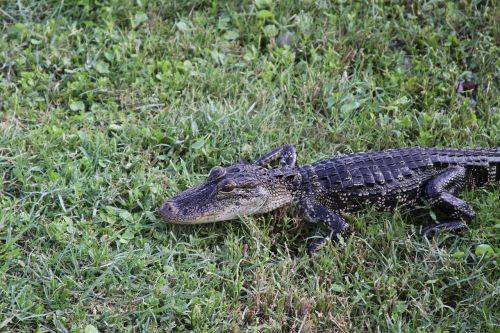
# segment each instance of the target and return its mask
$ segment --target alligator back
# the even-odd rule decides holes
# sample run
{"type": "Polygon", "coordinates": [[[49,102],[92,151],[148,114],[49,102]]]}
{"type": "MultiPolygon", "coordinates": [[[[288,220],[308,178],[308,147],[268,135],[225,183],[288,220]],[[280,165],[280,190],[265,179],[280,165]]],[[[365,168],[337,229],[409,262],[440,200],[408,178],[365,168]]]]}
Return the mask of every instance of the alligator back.
{"type": "Polygon", "coordinates": [[[374,205],[381,210],[392,210],[398,205],[414,205],[417,199],[421,196],[426,182],[437,174],[452,166],[464,166],[467,171],[466,181],[468,184],[481,185],[500,179],[500,148],[459,149],[435,148],[417,148],[392,149],[379,152],[365,153],[359,153],[335,157],[298,168],[302,179],[302,191],[310,191],[321,192],[320,197],[324,204],[334,209],[345,211],[357,211],[367,205],[374,205]]]}

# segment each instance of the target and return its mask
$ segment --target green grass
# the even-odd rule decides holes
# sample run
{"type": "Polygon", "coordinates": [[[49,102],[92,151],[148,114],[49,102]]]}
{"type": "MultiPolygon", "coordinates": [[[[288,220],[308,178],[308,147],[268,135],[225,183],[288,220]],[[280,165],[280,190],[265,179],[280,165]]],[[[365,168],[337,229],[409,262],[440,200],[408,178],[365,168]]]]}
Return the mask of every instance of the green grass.
{"type": "Polygon", "coordinates": [[[338,245],[326,247],[314,260],[307,256],[304,248],[320,227],[304,224],[293,211],[225,223],[197,226],[169,226],[155,212],[164,199],[202,180],[213,166],[236,162],[240,155],[251,160],[277,146],[290,142],[297,147],[301,164],[336,154],[408,146],[488,147],[500,145],[498,9],[492,1],[404,1],[357,3],[346,1],[237,1],[91,1],[0,1],[0,332],[78,332],[113,331],[136,332],[499,332],[499,187],[470,190],[463,194],[479,212],[469,231],[459,236],[444,234],[428,241],[417,236],[421,224],[432,222],[429,216],[412,217],[371,212],[348,218],[356,232],[338,245]],[[460,79],[478,83],[477,95],[456,93],[460,79]],[[492,248],[493,253],[481,255],[481,250],[492,248]]]}

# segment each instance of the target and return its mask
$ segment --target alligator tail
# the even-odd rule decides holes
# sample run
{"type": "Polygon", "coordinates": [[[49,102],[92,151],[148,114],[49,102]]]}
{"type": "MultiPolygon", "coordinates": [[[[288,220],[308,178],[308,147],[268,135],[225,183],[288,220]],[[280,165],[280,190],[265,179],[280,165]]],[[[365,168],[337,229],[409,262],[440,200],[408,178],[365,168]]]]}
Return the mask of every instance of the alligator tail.
{"type": "Polygon", "coordinates": [[[429,152],[434,165],[440,165],[443,167],[457,165],[464,166],[468,172],[469,178],[473,183],[480,186],[489,183],[496,182],[500,182],[500,147],[494,147],[492,148],[460,149],[431,149],[429,152]]]}

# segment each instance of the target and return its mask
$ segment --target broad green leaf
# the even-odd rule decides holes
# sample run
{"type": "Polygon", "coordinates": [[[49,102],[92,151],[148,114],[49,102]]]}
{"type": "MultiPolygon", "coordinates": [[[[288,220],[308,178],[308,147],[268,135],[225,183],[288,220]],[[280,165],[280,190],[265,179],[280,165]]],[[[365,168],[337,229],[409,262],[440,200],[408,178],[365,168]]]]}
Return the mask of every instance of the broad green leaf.
{"type": "Polygon", "coordinates": [[[121,236],[121,238],[126,240],[130,240],[134,238],[134,234],[131,230],[127,229],[121,236]]]}
{"type": "Polygon", "coordinates": [[[345,289],[344,286],[343,286],[339,284],[332,284],[331,289],[336,292],[344,292],[345,289]]]}
{"type": "Polygon", "coordinates": [[[105,74],[109,73],[109,64],[103,61],[99,60],[95,63],[95,66],[94,66],[97,72],[101,74],[105,74]]]}
{"type": "Polygon", "coordinates": [[[147,14],[143,13],[144,12],[139,12],[134,15],[133,22],[132,24],[134,28],[135,28],[141,24],[142,23],[146,22],[148,19],[148,18],[147,14]]]}
{"type": "Polygon", "coordinates": [[[69,106],[72,111],[83,111],[85,110],[85,106],[83,102],[81,101],[72,101],[69,106]]]}
{"type": "Polygon", "coordinates": [[[10,34],[17,35],[22,33],[26,30],[26,26],[24,24],[20,23],[17,23],[10,27],[9,32],[10,34]]]}
{"type": "Polygon", "coordinates": [[[238,38],[239,36],[239,35],[238,31],[231,30],[224,33],[223,38],[227,40],[234,40],[238,38]]]}
{"type": "Polygon", "coordinates": [[[361,106],[360,102],[356,100],[343,104],[341,107],[341,112],[344,113],[348,113],[353,111],[357,109],[361,106]]]}
{"type": "Polygon", "coordinates": [[[191,146],[192,148],[197,150],[202,148],[205,144],[205,138],[202,138],[198,140],[191,146]]]}
{"type": "Polygon", "coordinates": [[[270,38],[271,37],[275,37],[279,32],[277,27],[273,25],[266,25],[263,29],[265,36],[270,38]]]}
{"type": "Polygon", "coordinates": [[[273,1],[271,0],[255,0],[255,4],[257,8],[261,9],[266,8],[270,8],[272,5],[273,1]]]}
{"type": "Polygon", "coordinates": [[[180,21],[176,23],[176,25],[177,29],[178,29],[183,32],[186,32],[190,30],[190,29],[187,23],[183,21],[180,21]]]}
{"type": "Polygon", "coordinates": [[[98,333],[98,331],[96,327],[90,324],[85,326],[85,333],[98,333]]]}
{"type": "Polygon", "coordinates": [[[267,10],[260,10],[257,14],[257,18],[262,19],[270,19],[274,18],[274,14],[271,11],[267,10]]]}
{"type": "Polygon", "coordinates": [[[478,256],[482,256],[485,255],[487,256],[495,253],[493,249],[490,245],[486,244],[481,244],[477,246],[475,250],[475,254],[478,256]]]}

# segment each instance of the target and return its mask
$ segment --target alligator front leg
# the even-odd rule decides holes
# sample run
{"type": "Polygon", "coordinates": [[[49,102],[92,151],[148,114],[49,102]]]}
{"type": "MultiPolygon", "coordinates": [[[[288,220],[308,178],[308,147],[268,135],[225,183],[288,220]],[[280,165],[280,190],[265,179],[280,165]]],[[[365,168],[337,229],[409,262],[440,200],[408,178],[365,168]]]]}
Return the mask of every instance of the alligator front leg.
{"type": "Polygon", "coordinates": [[[466,202],[452,195],[464,187],[466,169],[462,167],[458,166],[449,168],[437,175],[428,182],[425,189],[425,196],[432,206],[451,218],[441,223],[431,225],[423,228],[421,234],[425,236],[438,231],[445,230],[452,230],[464,228],[474,217],[475,213],[472,207],[466,202]]]}
{"type": "Polygon", "coordinates": [[[294,168],[296,161],[296,151],[293,145],[289,144],[284,145],[284,146],[277,148],[262,156],[256,160],[255,164],[262,166],[270,163],[280,157],[280,167],[287,167],[294,168]]]}
{"type": "Polygon", "coordinates": [[[311,255],[319,251],[322,246],[333,237],[349,229],[349,224],[339,215],[335,212],[309,199],[305,199],[299,202],[299,206],[303,216],[307,221],[315,223],[320,222],[324,223],[329,227],[329,232],[327,236],[315,239],[308,248],[308,254],[311,255]]]}

